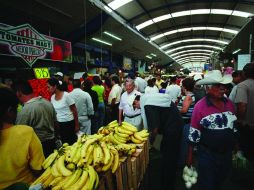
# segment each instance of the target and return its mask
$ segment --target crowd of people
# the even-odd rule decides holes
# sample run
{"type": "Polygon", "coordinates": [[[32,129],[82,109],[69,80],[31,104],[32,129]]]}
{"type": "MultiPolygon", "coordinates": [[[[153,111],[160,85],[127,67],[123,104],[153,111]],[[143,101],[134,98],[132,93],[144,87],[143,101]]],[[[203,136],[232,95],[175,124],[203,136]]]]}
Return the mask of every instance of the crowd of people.
{"type": "Polygon", "coordinates": [[[252,115],[254,111],[254,101],[250,101],[254,94],[254,63],[249,63],[240,71],[236,71],[231,75],[224,75],[218,70],[209,71],[204,77],[200,75],[181,77],[174,76],[163,80],[160,74],[143,78],[138,75],[130,74],[123,80],[114,74],[107,77],[94,76],[91,80],[85,72],[81,79],[69,80],[67,84],[63,79],[63,74],[59,72],[47,81],[48,89],[51,95],[50,101],[35,95],[31,86],[28,81],[17,81],[12,88],[2,85],[0,89],[0,150],[1,154],[0,163],[1,172],[0,177],[0,189],[4,189],[17,182],[31,183],[41,169],[41,165],[45,158],[63,143],[73,144],[77,140],[77,136],[83,134],[95,134],[99,128],[114,120],[118,121],[120,126],[123,120],[132,124],[139,130],[145,128],[149,130],[151,145],[155,139],[157,134],[162,134],[161,148],[162,156],[162,184],[161,189],[174,189],[177,168],[193,164],[193,151],[196,151],[197,169],[199,174],[198,183],[200,189],[213,190],[219,190],[230,172],[232,160],[232,151],[242,151],[243,155],[252,163],[254,163],[254,154],[252,150],[254,146],[254,119],[252,115]],[[22,105],[22,109],[17,109],[18,105],[22,105]]]}

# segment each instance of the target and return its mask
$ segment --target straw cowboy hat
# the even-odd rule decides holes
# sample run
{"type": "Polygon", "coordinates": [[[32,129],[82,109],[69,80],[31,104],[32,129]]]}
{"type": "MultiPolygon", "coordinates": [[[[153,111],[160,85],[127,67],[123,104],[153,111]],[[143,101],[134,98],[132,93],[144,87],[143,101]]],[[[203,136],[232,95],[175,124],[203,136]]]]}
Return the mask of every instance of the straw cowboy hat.
{"type": "Polygon", "coordinates": [[[209,71],[205,76],[204,74],[204,79],[199,80],[196,84],[199,85],[204,85],[208,84],[206,85],[213,84],[228,84],[232,82],[232,79],[233,81],[232,75],[224,75],[223,77],[221,71],[217,70],[211,70],[213,71],[209,71]]]}

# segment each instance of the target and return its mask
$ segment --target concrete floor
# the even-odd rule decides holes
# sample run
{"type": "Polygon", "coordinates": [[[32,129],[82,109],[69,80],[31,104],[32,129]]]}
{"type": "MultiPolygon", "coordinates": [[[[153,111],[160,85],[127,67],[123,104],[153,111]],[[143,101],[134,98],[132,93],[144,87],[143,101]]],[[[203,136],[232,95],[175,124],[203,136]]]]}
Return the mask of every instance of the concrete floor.
{"type": "MultiPolygon", "coordinates": [[[[225,183],[222,189],[223,190],[254,190],[254,168],[251,168],[247,170],[239,170],[233,169],[232,173],[231,173],[229,178],[225,183]]],[[[150,149],[150,160],[149,164],[145,178],[140,187],[140,190],[158,190],[160,183],[160,162],[161,156],[159,152],[154,149],[150,149]]],[[[186,190],[184,183],[181,176],[181,170],[179,169],[177,176],[177,182],[176,189],[174,190],[186,190]]],[[[190,189],[195,190],[199,189],[198,188],[194,186],[190,189]]]]}

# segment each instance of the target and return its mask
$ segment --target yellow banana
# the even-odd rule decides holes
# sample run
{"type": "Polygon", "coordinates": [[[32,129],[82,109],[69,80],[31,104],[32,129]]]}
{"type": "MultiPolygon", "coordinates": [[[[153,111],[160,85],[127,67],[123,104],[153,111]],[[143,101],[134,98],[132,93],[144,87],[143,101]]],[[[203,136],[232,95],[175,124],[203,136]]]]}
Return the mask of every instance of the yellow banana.
{"type": "Polygon", "coordinates": [[[110,151],[105,142],[101,142],[100,144],[102,148],[104,155],[103,164],[106,165],[109,163],[110,159],[110,151]]]}
{"type": "Polygon", "coordinates": [[[87,170],[85,169],[84,168],[81,176],[78,181],[68,188],[71,190],[80,190],[86,183],[88,179],[88,177],[89,175],[87,170]]]}
{"type": "Polygon", "coordinates": [[[85,158],[83,156],[84,160],[85,163],[89,161],[88,160],[91,154],[93,154],[94,149],[94,145],[92,144],[90,144],[87,150],[87,152],[85,158]]]}
{"type": "Polygon", "coordinates": [[[49,155],[45,161],[44,161],[42,165],[43,169],[47,169],[54,161],[58,155],[58,151],[57,150],[53,150],[55,151],[49,155]]]}
{"type": "Polygon", "coordinates": [[[54,176],[50,174],[48,178],[42,183],[43,187],[43,189],[46,189],[53,180],[54,180],[54,176]]]}
{"type": "Polygon", "coordinates": [[[62,177],[57,177],[48,185],[51,187],[53,187],[57,185],[60,181],[64,180],[65,177],[64,177],[60,176],[62,177]]]}
{"type": "Polygon", "coordinates": [[[75,155],[73,157],[72,162],[76,164],[77,164],[81,157],[81,147],[83,146],[79,146],[77,150],[75,155]]]}
{"type": "Polygon", "coordinates": [[[126,134],[119,132],[118,128],[119,130],[119,127],[116,127],[115,129],[115,133],[119,136],[123,138],[126,138],[130,136],[127,134],[126,134]]]}
{"type": "Polygon", "coordinates": [[[90,178],[90,177],[88,175],[86,182],[81,190],[90,190],[88,189],[90,178]]]}
{"type": "Polygon", "coordinates": [[[56,165],[59,172],[64,176],[70,176],[72,173],[72,171],[71,171],[65,167],[65,162],[64,164],[65,156],[66,155],[62,155],[57,161],[56,164],[58,165],[56,165]]]}
{"type": "Polygon", "coordinates": [[[87,150],[90,144],[94,143],[95,142],[103,137],[103,135],[98,135],[93,138],[88,139],[83,146],[81,150],[81,157],[84,158],[87,152],[87,150]]]}
{"type": "Polygon", "coordinates": [[[88,161],[87,162],[88,165],[91,165],[93,163],[93,159],[94,157],[92,153],[89,157],[88,161]]]}
{"type": "Polygon", "coordinates": [[[111,122],[106,126],[118,124],[117,120],[115,120],[111,122]]]}
{"type": "Polygon", "coordinates": [[[129,155],[131,155],[136,152],[136,148],[132,149],[131,148],[128,152],[129,155]]]}
{"type": "Polygon", "coordinates": [[[30,185],[35,185],[41,183],[43,183],[51,174],[51,169],[52,168],[48,167],[39,178],[38,178],[30,185]]]}
{"type": "Polygon", "coordinates": [[[93,190],[94,185],[96,178],[96,174],[97,174],[93,167],[88,165],[87,168],[89,174],[88,189],[89,190],[93,190]]]}
{"type": "Polygon", "coordinates": [[[103,156],[103,151],[101,147],[102,146],[100,146],[97,144],[96,143],[94,150],[93,154],[94,154],[93,162],[94,166],[99,164],[103,162],[103,158],[104,154],[103,156]]]}
{"type": "Polygon", "coordinates": [[[109,136],[110,139],[112,143],[117,144],[122,144],[122,142],[118,141],[113,135],[113,134],[112,132],[109,136]]]}
{"type": "Polygon", "coordinates": [[[71,176],[67,176],[70,178],[66,181],[65,182],[63,186],[62,189],[67,189],[72,185],[76,183],[79,179],[82,173],[82,169],[77,169],[71,176]]]}
{"type": "Polygon", "coordinates": [[[138,133],[134,133],[134,137],[139,140],[141,141],[145,141],[144,140],[138,133]]]}
{"type": "Polygon", "coordinates": [[[131,136],[131,141],[136,144],[140,144],[144,141],[141,141],[137,139],[133,136],[131,136]]]}
{"type": "Polygon", "coordinates": [[[55,161],[55,162],[51,168],[51,173],[54,177],[58,177],[63,175],[58,171],[57,166],[57,161],[55,161]]]}
{"type": "Polygon", "coordinates": [[[149,136],[149,135],[148,131],[144,129],[145,130],[143,130],[139,132],[136,132],[143,138],[145,138],[149,136]]]}
{"type": "Polygon", "coordinates": [[[128,130],[133,132],[137,132],[138,131],[136,127],[132,125],[131,124],[124,121],[123,123],[122,121],[122,127],[126,128],[128,130]]]}
{"type": "Polygon", "coordinates": [[[114,155],[110,152],[110,159],[107,165],[106,163],[102,168],[102,171],[106,171],[109,170],[112,164],[114,159],[114,155]]]}
{"type": "Polygon", "coordinates": [[[127,131],[124,127],[123,129],[123,126],[119,127],[118,126],[118,131],[121,133],[131,135],[135,132],[128,130],[127,131]]]}
{"type": "Polygon", "coordinates": [[[113,152],[114,156],[114,160],[112,166],[111,164],[112,173],[116,173],[115,172],[117,169],[119,165],[119,156],[118,151],[115,151],[113,152]]]}
{"type": "Polygon", "coordinates": [[[95,172],[96,177],[95,180],[94,186],[93,189],[97,189],[99,184],[99,176],[97,172],[95,172]]]}
{"type": "Polygon", "coordinates": [[[120,142],[125,144],[127,140],[120,137],[115,133],[113,135],[116,140],[120,142]]]}

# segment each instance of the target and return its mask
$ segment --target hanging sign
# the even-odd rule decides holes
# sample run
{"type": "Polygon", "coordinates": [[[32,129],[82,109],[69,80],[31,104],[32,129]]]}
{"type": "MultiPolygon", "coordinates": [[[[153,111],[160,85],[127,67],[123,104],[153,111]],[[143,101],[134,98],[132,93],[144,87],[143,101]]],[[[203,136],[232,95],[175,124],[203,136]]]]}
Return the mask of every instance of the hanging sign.
{"type": "Polygon", "coordinates": [[[41,59],[54,60],[58,61],[71,62],[72,60],[71,47],[71,43],[69,42],[41,34],[28,24],[21,25],[15,27],[0,23],[0,54],[20,57],[31,67],[35,62],[36,60],[41,59]]]}
{"type": "Polygon", "coordinates": [[[48,68],[36,68],[32,69],[34,70],[35,77],[38,79],[46,78],[50,78],[50,74],[48,68]]]}

